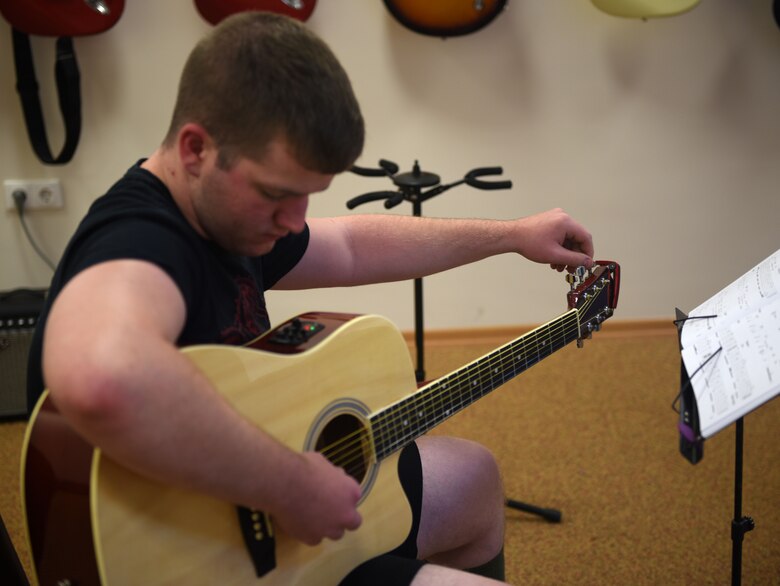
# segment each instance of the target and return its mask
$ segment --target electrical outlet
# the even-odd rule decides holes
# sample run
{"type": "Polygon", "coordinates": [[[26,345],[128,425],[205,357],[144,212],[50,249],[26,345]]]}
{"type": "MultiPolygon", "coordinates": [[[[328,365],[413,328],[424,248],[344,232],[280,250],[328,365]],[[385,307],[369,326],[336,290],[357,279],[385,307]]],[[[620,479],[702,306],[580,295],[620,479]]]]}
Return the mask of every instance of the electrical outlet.
{"type": "Polygon", "coordinates": [[[13,193],[20,190],[26,194],[24,211],[40,209],[55,209],[64,207],[64,203],[62,190],[59,179],[40,179],[38,180],[4,180],[4,186],[6,201],[6,209],[16,210],[16,206],[13,193]]]}

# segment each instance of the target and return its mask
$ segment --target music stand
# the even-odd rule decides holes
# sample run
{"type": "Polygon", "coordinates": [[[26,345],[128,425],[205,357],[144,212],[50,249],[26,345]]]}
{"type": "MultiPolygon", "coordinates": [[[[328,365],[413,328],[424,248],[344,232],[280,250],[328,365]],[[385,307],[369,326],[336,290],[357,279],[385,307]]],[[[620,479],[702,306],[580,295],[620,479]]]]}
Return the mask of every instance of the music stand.
{"type": "MultiPolygon", "coordinates": [[[[692,464],[697,464],[703,457],[703,448],[704,438],[701,434],[697,402],[684,361],[681,360],[680,392],[678,396],[680,406],[678,428],[680,433],[679,444],[680,453],[692,464]]],[[[739,417],[736,422],[734,489],[734,514],[731,524],[732,554],[732,586],[741,585],[742,547],[745,533],[755,528],[754,520],[750,517],[742,515],[743,454],[743,444],[744,424],[743,417],[739,417]]],[[[682,328],[689,319],[701,319],[712,318],[717,316],[688,316],[678,308],[675,309],[676,317],[674,322],[678,330],[678,344],[682,351],[682,328]]]]}

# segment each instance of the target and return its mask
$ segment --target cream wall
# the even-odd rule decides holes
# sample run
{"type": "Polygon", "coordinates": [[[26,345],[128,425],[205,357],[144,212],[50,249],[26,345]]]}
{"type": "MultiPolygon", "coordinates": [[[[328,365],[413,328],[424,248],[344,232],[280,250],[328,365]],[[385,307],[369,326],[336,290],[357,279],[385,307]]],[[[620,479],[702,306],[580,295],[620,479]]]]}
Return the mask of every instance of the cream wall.
{"type": "MultiPolygon", "coordinates": [[[[414,34],[394,21],[380,0],[320,0],[307,24],[332,46],[351,76],[368,124],[368,141],[359,165],[374,166],[380,157],[392,160],[408,171],[415,159],[450,183],[477,166],[500,165],[515,187],[508,191],[478,191],[462,185],[422,205],[424,215],[512,218],[561,205],[594,232],[598,257],[619,261],[624,271],[618,319],[672,318],[674,306],[689,310],[780,247],[780,30],[772,19],[771,0],[706,0],[686,15],[646,22],[615,18],[598,11],[588,0],[513,0],[495,22],[475,34],[444,40],[414,34]]],[[[64,210],[31,214],[28,222],[43,248],[56,259],[89,204],[134,161],[154,150],[167,126],[179,70],[192,44],[211,27],[200,18],[190,0],[128,0],[123,17],[109,33],[75,41],[82,77],[84,132],[73,162],[61,168],[39,164],[28,143],[15,90],[9,26],[0,24],[0,179],[58,177],[63,183],[66,205],[64,210]]],[[[566,285],[558,273],[509,255],[425,279],[426,325],[432,329],[539,323],[564,310],[566,285]]],[[[410,282],[353,289],[269,294],[269,304],[275,321],[304,310],[339,310],[385,314],[405,330],[413,328],[413,300],[410,282]]],[[[15,213],[0,212],[0,289],[46,285],[51,274],[27,243],[15,213]]],[[[337,178],[328,192],[311,198],[312,215],[344,214],[346,200],[363,192],[393,188],[389,180],[345,175],[337,178]]],[[[34,45],[39,80],[49,101],[46,105],[53,151],[61,144],[62,133],[52,96],[52,39],[35,38],[34,45]]],[[[380,202],[356,210],[384,212],[380,202]]],[[[411,215],[411,204],[404,203],[393,212],[411,215]]]]}

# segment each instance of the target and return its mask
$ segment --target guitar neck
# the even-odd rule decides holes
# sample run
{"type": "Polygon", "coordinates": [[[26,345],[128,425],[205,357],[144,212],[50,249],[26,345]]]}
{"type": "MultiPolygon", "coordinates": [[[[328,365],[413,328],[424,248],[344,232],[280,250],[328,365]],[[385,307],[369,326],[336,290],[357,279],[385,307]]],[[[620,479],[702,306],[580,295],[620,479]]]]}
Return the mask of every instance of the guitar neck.
{"type": "Polygon", "coordinates": [[[467,365],[423,387],[415,393],[370,417],[377,460],[381,460],[409,443],[542,360],[581,336],[578,309],[572,309],[557,318],[504,345],[467,365]]]}

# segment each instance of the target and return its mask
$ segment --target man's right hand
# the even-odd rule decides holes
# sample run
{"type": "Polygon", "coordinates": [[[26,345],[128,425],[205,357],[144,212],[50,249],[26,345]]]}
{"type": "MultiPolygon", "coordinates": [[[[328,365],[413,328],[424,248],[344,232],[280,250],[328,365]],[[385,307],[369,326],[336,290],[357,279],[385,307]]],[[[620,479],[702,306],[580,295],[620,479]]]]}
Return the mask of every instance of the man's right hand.
{"type": "Polygon", "coordinates": [[[318,452],[306,452],[301,455],[302,473],[294,475],[297,481],[295,486],[291,486],[288,493],[289,497],[273,516],[275,522],[279,528],[290,536],[308,545],[317,545],[325,538],[336,540],[342,538],[346,530],[355,530],[362,524],[362,518],[356,508],[362,493],[357,481],[340,468],[334,465],[318,452]]]}

